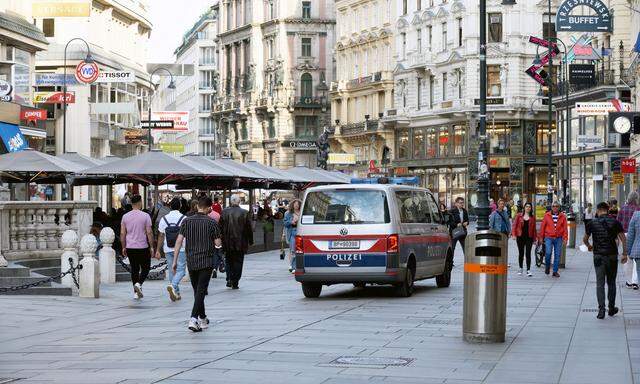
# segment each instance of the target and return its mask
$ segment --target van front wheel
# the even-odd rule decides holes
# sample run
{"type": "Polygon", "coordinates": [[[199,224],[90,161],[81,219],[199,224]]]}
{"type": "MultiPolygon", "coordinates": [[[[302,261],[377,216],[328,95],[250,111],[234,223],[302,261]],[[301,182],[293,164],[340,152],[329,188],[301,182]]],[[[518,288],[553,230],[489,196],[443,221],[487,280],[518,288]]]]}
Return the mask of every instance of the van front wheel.
{"type": "Polygon", "coordinates": [[[321,284],[313,283],[302,283],[302,290],[305,297],[310,298],[318,298],[320,295],[322,290],[322,286],[321,284]]]}

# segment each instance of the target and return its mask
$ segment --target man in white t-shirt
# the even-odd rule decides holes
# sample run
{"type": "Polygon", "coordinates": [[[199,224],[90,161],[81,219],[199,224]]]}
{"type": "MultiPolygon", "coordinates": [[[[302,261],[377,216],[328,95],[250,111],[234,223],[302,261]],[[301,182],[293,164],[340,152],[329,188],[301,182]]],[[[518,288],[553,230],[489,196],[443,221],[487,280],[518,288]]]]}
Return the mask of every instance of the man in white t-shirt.
{"type": "Polygon", "coordinates": [[[158,221],[158,227],[159,234],[158,239],[158,244],[163,243],[163,248],[169,268],[167,270],[169,283],[167,289],[171,301],[181,300],[179,287],[179,283],[185,275],[186,262],[185,249],[185,241],[178,253],[177,267],[175,276],[171,267],[175,254],[174,247],[180,227],[185,217],[179,210],[181,205],[179,198],[173,198],[170,203],[171,211],[158,221]]]}

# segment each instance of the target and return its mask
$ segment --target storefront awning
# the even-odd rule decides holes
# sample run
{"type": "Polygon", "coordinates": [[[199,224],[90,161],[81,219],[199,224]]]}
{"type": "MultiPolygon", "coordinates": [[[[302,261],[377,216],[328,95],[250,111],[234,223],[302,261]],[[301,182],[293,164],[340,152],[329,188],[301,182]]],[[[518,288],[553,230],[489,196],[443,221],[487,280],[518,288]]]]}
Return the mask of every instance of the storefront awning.
{"type": "Polygon", "coordinates": [[[21,131],[23,135],[41,138],[46,138],[47,135],[46,130],[29,127],[20,126],[20,131],[21,131]]]}

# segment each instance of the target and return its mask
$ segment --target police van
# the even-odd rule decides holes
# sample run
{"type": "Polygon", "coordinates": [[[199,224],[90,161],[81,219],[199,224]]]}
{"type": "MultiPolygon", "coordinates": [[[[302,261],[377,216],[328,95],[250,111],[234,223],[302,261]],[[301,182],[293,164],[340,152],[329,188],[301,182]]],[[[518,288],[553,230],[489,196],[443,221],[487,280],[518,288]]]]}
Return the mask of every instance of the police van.
{"type": "Polygon", "coordinates": [[[296,263],[295,280],[301,283],[304,297],[315,298],[320,295],[323,285],[351,283],[356,287],[362,287],[368,284],[389,284],[395,287],[399,295],[407,297],[413,293],[414,281],[436,277],[437,287],[448,287],[450,283],[453,258],[447,217],[440,212],[433,195],[426,189],[408,185],[405,178],[366,179],[364,184],[353,184],[320,186],[308,189],[305,194],[295,242],[296,263]]]}

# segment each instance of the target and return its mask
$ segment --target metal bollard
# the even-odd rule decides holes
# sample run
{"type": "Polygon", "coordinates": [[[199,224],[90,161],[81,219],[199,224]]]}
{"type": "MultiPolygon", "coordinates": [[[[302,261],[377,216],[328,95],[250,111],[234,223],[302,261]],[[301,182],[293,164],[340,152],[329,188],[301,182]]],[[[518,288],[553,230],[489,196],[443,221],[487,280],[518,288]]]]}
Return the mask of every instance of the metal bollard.
{"type": "Polygon", "coordinates": [[[567,246],[570,248],[575,248],[576,246],[576,232],[577,228],[576,223],[576,218],[574,214],[568,214],[567,216],[568,228],[568,242],[567,246]]]}
{"type": "Polygon", "coordinates": [[[506,323],[507,281],[507,263],[508,259],[507,236],[499,232],[488,230],[483,230],[467,235],[465,245],[464,282],[463,326],[463,339],[468,342],[475,343],[493,343],[505,341],[506,323]]]}
{"type": "Polygon", "coordinates": [[[116,283],[116,257],[115,250],[111,247],[115,239],[115,232],[109,227],[104,227],[100,233],[100,239],[102,243],[102,247],[99,251],[99,259],[100,283],[116,283]]]}
{"type": "Polygon", "coordinates": [[[99,266],[98,260],[94,257],[97,246],[97,241],[94,236],[90,234],[86,234],[81,238],[80,247],[83,258],[80,262],[82,266],[80,273],[79,286],[80,284],[79,295],[81,297],[99,298],[99,285],[100,281],[99,266]]]}
{"type": "MultiPolygon", "coordinates": [[[[74,266],[78,264],[78,255],[77,251],[78,237],[74,230],[66,230],[61,237],[61,245],[64,250],[60,259],[60,264],[61,272],[66,272],[69,268],[69,258],[73,259],[74,266]]],[[[61,278],[61,284],[68,287],[71,287],[73,291],[77,290],[73,280],[73,276],[69,274],[61,278]]],[[[78,271],[73,273],[79,273],[78,271]]]]}

